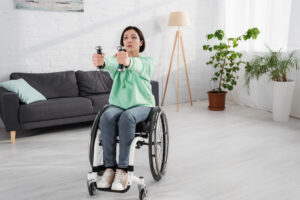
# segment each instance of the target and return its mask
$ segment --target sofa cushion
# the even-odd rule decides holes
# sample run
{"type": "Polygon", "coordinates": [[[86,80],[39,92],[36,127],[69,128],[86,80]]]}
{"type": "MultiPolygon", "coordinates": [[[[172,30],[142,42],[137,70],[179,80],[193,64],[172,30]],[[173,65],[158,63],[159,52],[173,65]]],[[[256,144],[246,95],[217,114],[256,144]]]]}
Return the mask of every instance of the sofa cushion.
{"type": "Polygon", "coordinates": [[[110,76],[108,72],[102,71],[80,71],[80,70],[76,72],[76,76],[79,90],[79,95],[82,96],[87,96],[95,94],[108,93],[110,92],[112,85],[113,81],[110,76]]]}
{"type": "Polygon", "coordinates": [[[65,72],[43,73],[13,73],[10,75],[10,79],[18,79],[22,78],[34,88],[41,93],[48,99],[62,97],[74,97],[79,95],[75,72],[73,71],[65,71],[65,72]]]}
{"type": "Polygon", "coordinates": [[[40,93],[28,84],[25,80],[21,78],[21,79],[5,81],[6,82],[1,82],[0,85],[2,87],[9,91],[16,93],[21,102],[28,104],[38,101],[42,100],[46,100],[46,98],[40,93]]]}
{"type": "Polygon", "coordinates": [[[46,101],[41,101],[32,103],[27,105],[25,104],[20,105],[19,116],[21,122],[31,122],[58,119],[80,116],[92,114],[93,111],[92,102],[90,99],[82,97],[70,97],[68,98],[64,98],[50,99],[46,101]]]}
{"type": "Polygon", "coordinates": [[[86,96],[86,98],[88,98],[92,101],[93,109],[93,113],[98,113],[101,109],[102,111],[103,106],[104,106],[109,103],[109,93],[105,93],[107,94],[101,94],[89,96],[86,96]]]}

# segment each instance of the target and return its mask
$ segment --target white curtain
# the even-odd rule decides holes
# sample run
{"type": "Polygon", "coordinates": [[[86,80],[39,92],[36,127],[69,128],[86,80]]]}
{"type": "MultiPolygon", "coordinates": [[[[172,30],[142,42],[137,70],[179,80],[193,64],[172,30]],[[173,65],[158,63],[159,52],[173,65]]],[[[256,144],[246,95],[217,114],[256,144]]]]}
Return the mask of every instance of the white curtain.
{"type": "Polygon", "coordinates": [[[244,33],[248,28],[257,27],[261,32],[257,39],[257,40],[246,42],[248,43],[241,43],[240,49],[247,51],[267,51],[265,44],[269,46],[271,49],[276,50],[282,49],[283,51],[287,50],[289,30],[290,15],[292,0],[225,0],[225,31],[227,36],[231,37],[235,37],[240,35],[244,33]]]}
{"type": "MultiPolygon", "coordinates": [[[[256,40],[241,43],[240,50],[244,51],[243,56],[244,60],[249,60],[254,56],[268,51],[265,45],[267,45],[273,50],[277,50],[281,49],[284,51],[290,50],[288,48],[289,35],[295,35],[298,29],[291,29],[290,24],[290,19],[294,22],[292,26],[299,25],[295,22],[300,20],[299,7],[300,3],[295,4],[295,2],[300,0],[225,0],[225,31],[227,36],[234,37],[241,35],[249,28],[256,27],[260,30],[260,34],[256,40]],[[292,8],[292,6],[298,5],[298,8],[292,8]],[[290,34],[289,30],[295,30],[290,34]]],[[[228,99],[236,103],[260,109],[272,111],[272,83],[267,76],[263,76],[259,81],[252,80],[250,86],[250,94],[247,93],[247,89],[244,85],[245,81],[244,76],[245,71],[243,67],[240,68],[238,84],[233,91],[229,92],[228,99]]],[[[297,80],[296,85],[291,113],[292,116],[300,117],[300,104],[298,103],[300,99],[300,84],[297,80]]],[[[294,77],[291,79],[296,80],[300,78],[300,72],[290,72],[289,77],[292,73],[294,77]]]]}

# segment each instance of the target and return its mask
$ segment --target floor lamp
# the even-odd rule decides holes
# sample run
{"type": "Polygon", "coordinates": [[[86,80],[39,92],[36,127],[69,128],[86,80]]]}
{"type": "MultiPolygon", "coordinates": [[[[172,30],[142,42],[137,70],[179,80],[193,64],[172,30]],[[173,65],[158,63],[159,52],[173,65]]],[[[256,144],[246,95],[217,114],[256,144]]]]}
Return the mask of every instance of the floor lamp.
{"type": "Polygon", "coordinates": [[[168,26],[177,26],[178,30],[176,31],[175,40],[173,46],[173,48],[169,67],[168,74],[165,86],[164,91],[162,102],[162,107],[164,104],[164,102],[167,89],[168,83],[169,78],[173,60],[175,48],[177,43],[177,111],[179,111],[179,40],[180,40],[182,51],[183,58],[185,66],[185,71],[188,88],[189,91],[190,103],[192,107],[192,99],[189,81],[187,70],[187,67],[185,55],[183,43],[182,36],[180,29],[181,26],[185,26],[190,24],[189,18],[186,12],[171,12],[169,17],[168,26]]]}

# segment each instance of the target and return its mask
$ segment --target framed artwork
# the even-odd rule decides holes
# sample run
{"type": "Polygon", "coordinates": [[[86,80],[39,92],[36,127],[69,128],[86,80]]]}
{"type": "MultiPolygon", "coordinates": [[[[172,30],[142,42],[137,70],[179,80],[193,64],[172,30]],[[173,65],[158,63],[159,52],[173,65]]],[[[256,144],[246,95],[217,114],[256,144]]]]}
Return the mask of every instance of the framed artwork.
{"type": "Polygon", "coordinates": [[[17,9],[23,9],[38,10],[42,10],[61,11],[79,12],[83,12],[84,10],[83,4],[83,0],[15,0],[17,9]]]}

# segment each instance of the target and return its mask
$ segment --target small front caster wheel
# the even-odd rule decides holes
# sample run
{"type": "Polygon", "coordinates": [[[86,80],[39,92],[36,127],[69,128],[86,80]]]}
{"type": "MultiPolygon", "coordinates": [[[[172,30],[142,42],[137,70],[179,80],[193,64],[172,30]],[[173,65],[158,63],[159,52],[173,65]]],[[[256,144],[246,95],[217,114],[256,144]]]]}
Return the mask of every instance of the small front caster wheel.
{"type": "Polygon", "coordinates": [[[93,182],[87,181],[87,185],[89,194],[90,196],[94,196],[96,191],[95,186],[93,182]]]}
{"type": "Polygon", "coordinates": [[[140,186],[138,186],[139,192],[139,200],[144,200],[148,195],[148,188],[145,186],[138,185],[140,186]]]}

